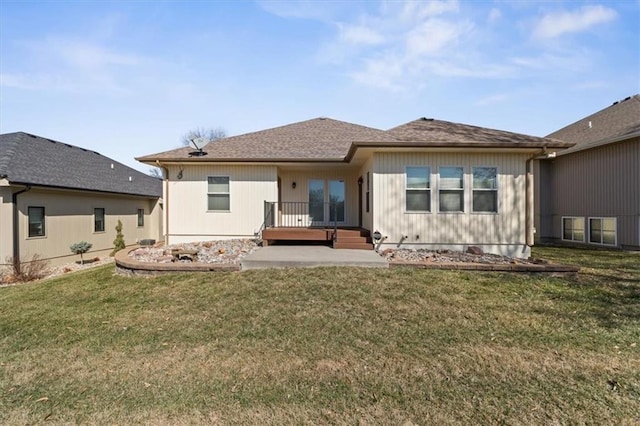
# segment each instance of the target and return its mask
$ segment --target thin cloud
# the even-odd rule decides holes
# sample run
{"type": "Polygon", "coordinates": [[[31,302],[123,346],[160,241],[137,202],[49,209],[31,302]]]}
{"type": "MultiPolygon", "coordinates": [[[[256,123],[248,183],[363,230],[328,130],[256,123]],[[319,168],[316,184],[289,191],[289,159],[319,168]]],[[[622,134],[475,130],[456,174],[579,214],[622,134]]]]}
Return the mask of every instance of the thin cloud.
{"type": "Polygon", "coordinates": [[[428,2],[413,0],[409,0],[404,3],[400,17],[404,20],[422,20],[426,18],[452,12],[459,12],[459,3],[457,0],[439,1],[426,1],[428,2]]]}
{"type": "Polygon", "coordinates": [[[502,16],[502,12],[497,8],[492,8],[489,13],[488,18],[489,23],[495,23],[500,20],[502,16]]]}
{"type": "Polygon", "coordinates": [[[535,26],[533,32],[534,37],[540,39],[550,39],[558,37],[565,34],[582,32],[594,26],[610,22],[617,18],[617,12],[613,9],[599,5],[594,6],[585,6],[578,10],[572,11],[562,11],[547,14],[540,19],[535,26]]]}
{"type": "Polygon", "coordinates": [[[75,39],[55,37],[48,37],[41,40],[30,40],[19,43],[30,56],[32,65],[27,68],[31,71],[21,71],[14,69],[2,75],[0,85],[17,89],[73,92],[73,93],[92,92],[128,93],[125,82],[132,76],[132,72],[147,61],[143,57],[122,52],[97,44],[75,39]]]}
{"type": "Polygon", "coordinates": [[[413,29],[405,35],[406,54],[411,57],[427,55],[434,55],[440,53],[456,44],[460,38],[471,31],[473,26],[468,22],[461,22],[461,23],[434,18],[426,21],[413,29]]]}
{"type": "Polygon", "coordinates": [[[340,39],[347,43],[357,45],[377,45],[385,42],[385,37],[377,31],[362,25],[357,25],[355,26],[340,24],[340,39]]]}
{"type": "Polygon", "coordinates": [[[475,102],[475,105],[480,107],[493,105],[504,102],[508,100],[509,100],[509,95],[505,94],[496,94],[494,95],[488,96],[484,98],[480,99],[475,102]]]}

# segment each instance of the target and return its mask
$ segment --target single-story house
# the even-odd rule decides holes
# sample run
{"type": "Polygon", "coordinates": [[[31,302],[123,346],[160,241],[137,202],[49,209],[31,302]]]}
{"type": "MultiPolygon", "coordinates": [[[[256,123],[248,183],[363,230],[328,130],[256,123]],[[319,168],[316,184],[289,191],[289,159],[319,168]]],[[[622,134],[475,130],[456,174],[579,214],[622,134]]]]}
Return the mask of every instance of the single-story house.
{"type": "Polygon", "coordinates": [[[221,139],[200,147],[187,147],[137,158],[141,162],[164,169],[165,235],[167,244],[216,239],[252,238],[257,234],[267,241],[283,239],[331,239],[335,248],[393,247],[403,247],[464,250],[469,246],[480,246],[484,251],[520,257],[529,256],[533,238],[533,202],[532,159],[544,153],[573,146],[562,141],[424,118],[385,131],[322,117],[279,127],[221,139]]]}
{"type": "Polygon", "coordinates": [[[557,242],[569,244],[582,244],[640,250],[640,95],[636,94],[614,103],[606,108],[552,133],[548,137],[575,143],[574,147],[558,153],[556,157],[536,162],[539,191],[536,191],[536,239],[541,242],[557,242]]]}
{"type": "Polygon", "coordinates": [[[115,228],[119,219],[122,223],[125,243],[133,244],[142,239],[161,239],[163,234],[161,209],[162,181],[147,175],[101,155],[96,152],[23,132],[0,134],[0,265],[8,265],[14,258],[29,262],[35,254],[54,265],[78,260],[78,256],[70,252],[70,245],[83,241],[91,242],[92,250],[84,257],[108,254],[114,248],[115,228]]]}

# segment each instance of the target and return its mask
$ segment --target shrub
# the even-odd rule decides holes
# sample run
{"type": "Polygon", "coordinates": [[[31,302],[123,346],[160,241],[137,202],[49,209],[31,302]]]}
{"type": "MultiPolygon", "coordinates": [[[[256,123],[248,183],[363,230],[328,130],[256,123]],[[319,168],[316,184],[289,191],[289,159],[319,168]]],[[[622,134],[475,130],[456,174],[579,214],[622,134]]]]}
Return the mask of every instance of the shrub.
{"type": "Polygon", "coordinates": [[[112,251],[111,256],[115,255],[118,251],[124,249],[126,246],[124,238],[124,236],[122,233],[122,227],[123,229],[122,223],[119,219],[118,222],[115,228],[116,230],[116,237],[113,242],[114,246],[114,250],[112,251]]]}
{"type": "Polygon", "coordinates": [[[92,245],[92,244],[85,241],[81,241],[81,242],[73,244],[70,246],[70,250],[74,253],[80,255],[81,259],[81,264],[84,264],[83,255],[83,254],[87,252],[91,249],[92,245]]]}
{"type": "Polygon", "coordinates": [[[4,281],[9,283],[16,282],[24,282],[33,281],[44,277],[47,273],[49,262],[41,258],[39,254],[34,254],[29,262],[20,262],[19,258],[8,257],[7,262],[9,265],[9,274],[5,277],[4,281]]]}

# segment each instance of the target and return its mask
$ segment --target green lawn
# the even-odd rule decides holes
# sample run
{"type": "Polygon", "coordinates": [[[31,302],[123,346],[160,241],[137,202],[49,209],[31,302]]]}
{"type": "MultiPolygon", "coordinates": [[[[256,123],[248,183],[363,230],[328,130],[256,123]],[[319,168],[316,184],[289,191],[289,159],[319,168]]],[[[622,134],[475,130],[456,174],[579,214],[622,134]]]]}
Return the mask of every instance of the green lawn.
{"type": "Polygon", "coordinates": [[[146,424],[315,424],[319,423],[448,424],[637,424],[640,420],[640,254],[603,251],[537,248],[534,256],[585,267],[577,277],[550,277],[537,275],[396,269],[323,268],[306,270],[251,271],[240,273],[184,274],[152,278],[127,278],[113,275],[113,267],[104,267],[42,282],[0,289],[0,424],[54,423],[146,424]]]}

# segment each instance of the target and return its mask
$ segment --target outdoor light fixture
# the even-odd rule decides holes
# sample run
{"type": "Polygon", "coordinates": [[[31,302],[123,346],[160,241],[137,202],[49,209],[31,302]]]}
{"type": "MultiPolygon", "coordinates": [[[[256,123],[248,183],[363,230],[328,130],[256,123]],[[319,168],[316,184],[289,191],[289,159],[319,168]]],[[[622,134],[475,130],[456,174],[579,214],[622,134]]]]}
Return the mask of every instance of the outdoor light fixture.
{"type": "Polygon", "coordinates": [[[295,181],[293,181],[291,187],[292,185],[292,189],[295,189],[297,185],[295,181]]]}

